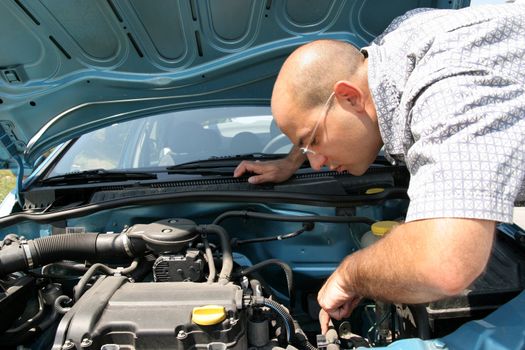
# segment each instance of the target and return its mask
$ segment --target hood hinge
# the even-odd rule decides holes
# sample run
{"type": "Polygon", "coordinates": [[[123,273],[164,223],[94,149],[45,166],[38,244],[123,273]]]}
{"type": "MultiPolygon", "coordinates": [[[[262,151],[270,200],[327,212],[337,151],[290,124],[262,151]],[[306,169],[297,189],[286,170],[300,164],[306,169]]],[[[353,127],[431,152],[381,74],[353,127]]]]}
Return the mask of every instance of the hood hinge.
{"type": "Polygon", "coordinates": [[[23,199],[20,194],[22,187],[22,183],[24,175],[23,153],[26,147],[25,143],[23,142],[16,136],[14,124],[10,121],[6,120],[0,120],[0,146],[4,148],[11,157],[16,161],[18,165],[18,169],[16,190],[16,196],[17,200],[21,207],[23,207],[23,199]]]}

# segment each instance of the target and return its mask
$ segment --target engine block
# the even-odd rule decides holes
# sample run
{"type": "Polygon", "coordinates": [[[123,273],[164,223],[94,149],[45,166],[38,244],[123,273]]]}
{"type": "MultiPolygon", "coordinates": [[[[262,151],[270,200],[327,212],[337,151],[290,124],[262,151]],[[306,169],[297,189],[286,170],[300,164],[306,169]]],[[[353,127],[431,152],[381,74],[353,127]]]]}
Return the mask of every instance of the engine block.
{"type": "Polygon", "coordinates": [[[53,349],[152,349],[172,349],[209,348],[210,343],[214,349],[247,349],[246,316],[242,309],[242,289],[231,283],[225,285],[187,282],[143,283],[129,283],[126,278],[117,276],[99,279],[92,288],[87,291],[64,316],[58,328],[53,349]],[[224,307],[226,317],[221,322],[211,325],[199,325],[192,321],[192,313],[194,308],[211,305],[224,307]]]}

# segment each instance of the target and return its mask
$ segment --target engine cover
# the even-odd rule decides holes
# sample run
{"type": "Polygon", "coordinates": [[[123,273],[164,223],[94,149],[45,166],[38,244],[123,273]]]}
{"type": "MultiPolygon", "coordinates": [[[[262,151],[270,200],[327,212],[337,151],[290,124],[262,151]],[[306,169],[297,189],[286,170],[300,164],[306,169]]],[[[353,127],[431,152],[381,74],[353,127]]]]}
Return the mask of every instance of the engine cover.
{"type": "Polygon", "coordinates": [[[247,349],[246,324],[246,316],[242,309],[242,290],[238,286],[231,284],[224,285],[186,282],[144,283],[129,283],[125,277],[106,277],[98,280],[64,316],[57,330],[53,349],[150,349],[174,349],[209,348],[210,343],[214,349],[247,349]],[[195,307],[201,307],[207,305],[225,306],[226,318],[217,325],[201,326],[192,322],[192,312],[195,307]]]}

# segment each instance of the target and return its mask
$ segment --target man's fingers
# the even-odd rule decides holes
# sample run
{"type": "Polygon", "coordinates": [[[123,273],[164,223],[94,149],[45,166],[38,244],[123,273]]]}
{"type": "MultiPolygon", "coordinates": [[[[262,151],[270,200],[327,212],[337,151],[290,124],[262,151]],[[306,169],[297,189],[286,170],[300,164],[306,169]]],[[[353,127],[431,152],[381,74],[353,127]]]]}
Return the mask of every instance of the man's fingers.
{"type": "Polygon", "coordinates": [[[329,316],[337,320],[340,320],[346,317],[345,314],[345,310],[344,312],[343,306],[340,307],[334,310],[328,312],[329,316]]]}
{"type": "Polygon", "coordinates": [[[268,177],[263,174],[262,175],[258,175],[249,177],[247,181],[251,184],[257,184],[266,182],[268,181],[264,178],[268,177]]]}
{"type": "Polygon", "coordinates": [[[243,161],[236,167],[236,168],[234,171],[234,177],[238,177],[248,171],[253,171],[249,168],[251,167],[251,162],[243,161]]]}
{"type": "Polygon", "coordinates": [[[277,179],[277,174],[280,169],[269,161],[264,162],[256,161],[242,161],[233,172],[234,177],[238,177],[242,175],[247,172],[255,173],[256,175],[248,177],[248,182],[252,184],[258,184],[268,182],[275,182],[277,179]]]}
{"type": "Polygon", "coordinates": [[[352,311],[358,306],[362,298],[363,297],[357,296],[355,297],[354,298],[351,303],[352,311]]]}
{"type": "Polygon", "coordinates": [[[327,313],[329,316],[337,320],[340,320],[349,317],[354,310],[358,305],[361,299],[361,298],[356,296],[352,299],[346,302],[337,308],[332,310],[329,310],[327,313]]]}
{"type": "Polygon", "coordinates": [[[251,172],[255,173],[260,174],[267,172],[269,168],[267,162],[251,161],[242,161],[237,167],[234,171],[234,177],[238,177],[245,173],[246,172],[251,172]]]}
{"type": "Polygon", "coordinates": [[[326,310],[321,309],[319,315],[319,321],[321,328],[321,333],[325,335],[329,328],[330,318],[329,314],[325,311],[326,310]]]}
{"type": "Polygon", "coordinates": [[[341,306],[340,311],[341,318],[339,319],[345,318],[350,316],[354,308],[353,303],[353,301],[345,303],[341,306]]]}

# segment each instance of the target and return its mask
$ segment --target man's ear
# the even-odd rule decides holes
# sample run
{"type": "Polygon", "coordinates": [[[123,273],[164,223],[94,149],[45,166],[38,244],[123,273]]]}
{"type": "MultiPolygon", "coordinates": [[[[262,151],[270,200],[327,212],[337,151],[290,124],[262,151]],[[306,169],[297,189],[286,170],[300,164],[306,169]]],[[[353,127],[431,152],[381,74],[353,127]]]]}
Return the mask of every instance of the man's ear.
{"type": "Polygon", "coordinates": [[[348,108],[356,110],[359,112],[364,110],[365,107],[363,95],[360,89],[355,84],[345,80],[343,81],[339,81],[335,83],[334,88],[335,95],[339,102],[344,108],[348,108]]]}

